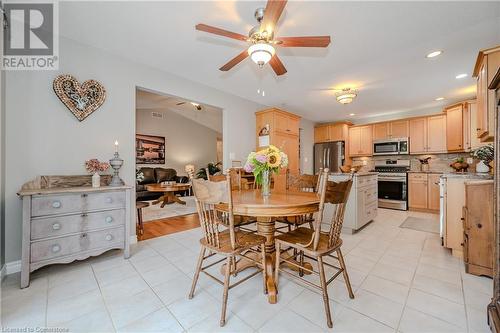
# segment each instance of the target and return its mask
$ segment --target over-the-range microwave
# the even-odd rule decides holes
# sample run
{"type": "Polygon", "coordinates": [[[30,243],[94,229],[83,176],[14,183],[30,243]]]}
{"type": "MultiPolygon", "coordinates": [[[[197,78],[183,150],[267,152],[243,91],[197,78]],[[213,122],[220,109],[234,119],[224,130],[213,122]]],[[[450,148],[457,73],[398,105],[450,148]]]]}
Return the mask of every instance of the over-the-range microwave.
{"type": "Polygon", "coordinates": [[[409,140],[407,136],[402,138],[396,138],[377,140],[373,141],[373,155],[405,155],[409,154],[409,140]]]}

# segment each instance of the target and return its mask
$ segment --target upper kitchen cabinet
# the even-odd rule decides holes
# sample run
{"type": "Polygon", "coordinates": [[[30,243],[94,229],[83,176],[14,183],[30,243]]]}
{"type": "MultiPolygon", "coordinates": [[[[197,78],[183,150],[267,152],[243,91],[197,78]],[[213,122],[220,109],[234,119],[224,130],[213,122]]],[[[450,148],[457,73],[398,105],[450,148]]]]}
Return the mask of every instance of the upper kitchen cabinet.
{"type": "Polygon", "coordinates": [[[488,87],[492,80],[497,70],[500,66],[500,45],[492,48],[479,51],[473,73],[473,77],[477,78],[477,123],[476,132],[481,142],[488,142],[493,140],[495,129],[495,114],[496,110],[495,101],[495,93],[493,90],[489,90],[488,87]]]}
{"type": "Polygon", "coordinates": [[[433,116],[411,119],[409,122],[410,154],[442,153],[446,152],[446,115],[437,115],[433,116]]]}
{"type": "Polygon", "coordinates": [[[377,123],[373,124],[373,140],[382,140],[386,139],[408,137],[409,135],[409,120],[398,120],[396,121],[377,123]]]}
{"type": "Polygon", "coordinates": [[[315,143],[327,142],[338,141],[347,141],[348,135],[348,126],[353,124],[349,122],[339,122],[341,123],[323,124],[319,125],[315,127],[314,135],[314,139],[315,143]]]}
{"type": "Polygon", "coordinates": [[[355,126],[349,128],[348,151],[350,156],[371,156],[373,153],[373,125],[365,125],[363,126],[355,126]]]}
{"type": "Polygon", "coordinates": [[[465,149],[464,140],[464,107],[462,103],[460,103],[455,105],[445,108],[446,118],[446,134],[447,150],[451,152],[462,151],[465,149]]]}

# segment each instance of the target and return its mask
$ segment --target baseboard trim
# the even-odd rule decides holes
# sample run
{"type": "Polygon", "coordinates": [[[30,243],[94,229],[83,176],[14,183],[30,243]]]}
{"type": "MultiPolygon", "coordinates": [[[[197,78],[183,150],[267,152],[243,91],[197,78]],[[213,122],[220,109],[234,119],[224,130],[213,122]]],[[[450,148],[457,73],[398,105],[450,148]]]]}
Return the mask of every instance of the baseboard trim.
{"type": "Polygon", "coordinates": [[[4,266],[5,270],[5,275],[8,275],[16,273],[21,271],[21,261],[19,260],[11,262],[5,264],[4,266]]]}

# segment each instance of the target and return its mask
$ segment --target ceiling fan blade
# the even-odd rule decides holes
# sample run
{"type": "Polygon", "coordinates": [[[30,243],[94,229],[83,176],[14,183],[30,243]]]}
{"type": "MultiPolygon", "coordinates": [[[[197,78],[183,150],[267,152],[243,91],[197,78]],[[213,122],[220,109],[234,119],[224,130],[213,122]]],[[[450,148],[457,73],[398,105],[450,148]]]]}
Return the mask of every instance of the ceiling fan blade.
{"type": "Polygon", "coordinates": [[[283,47],[327,47],[330,43],[331,40],[330,36],[308,36],[306,37],[284,37],[276,38],[277,41],[281,42],[280,46],[283,47]]]}
{"type": "Polygon", "coordinates": [[[196,30],[197,30],[206,32],[222,36],[238,40],[247,41],[248,37],[241,34],[236,33],[226,30],[211,26],[204,24],[198,24],[195,26],[196,30]]]}
{"type": "Polygon", "coordinates": [[[264,16],[261,23],[260,30],[261,32],[265,30],[270,34],[275,30],[275,27],[283,11],[285,6],[286,6],[287,0],[268,0],[264,13],[264,16]]]}
{"type": "Polygon", "coordinates": [[[184,104],[187,102],[180,102],[175,105],[179,106],[184,104]]]}
{"type": "Polygon", "coordinates": [[[222,71],[227,71],[229,70],[242,61],[246,58],[248,57],[248,52],[246,49],[243,51],[220,68],[218,69],[222,71]]]}
{"type": "Polygon", "coordinates": [[[269,62],[270,65],[278,76],[285,74],[287,71],[283,64],[277,55],[275,54],[271,59],[269,62]]]}

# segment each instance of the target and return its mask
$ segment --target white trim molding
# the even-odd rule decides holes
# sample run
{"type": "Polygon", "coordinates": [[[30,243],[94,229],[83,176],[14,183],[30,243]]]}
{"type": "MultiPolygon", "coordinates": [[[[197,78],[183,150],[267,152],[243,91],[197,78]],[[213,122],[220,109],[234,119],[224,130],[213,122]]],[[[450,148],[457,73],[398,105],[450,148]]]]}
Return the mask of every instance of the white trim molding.
{"type": "MultiPolygon", "coordinates": [[[[9,262],[4,265],[5,273],[5,275],[8,275],[16,273],[21,271],[21,260],[16,260],[18,261],[9,262]]],[[[3,273],[3,268],[2,271],[3,273]]]]}

